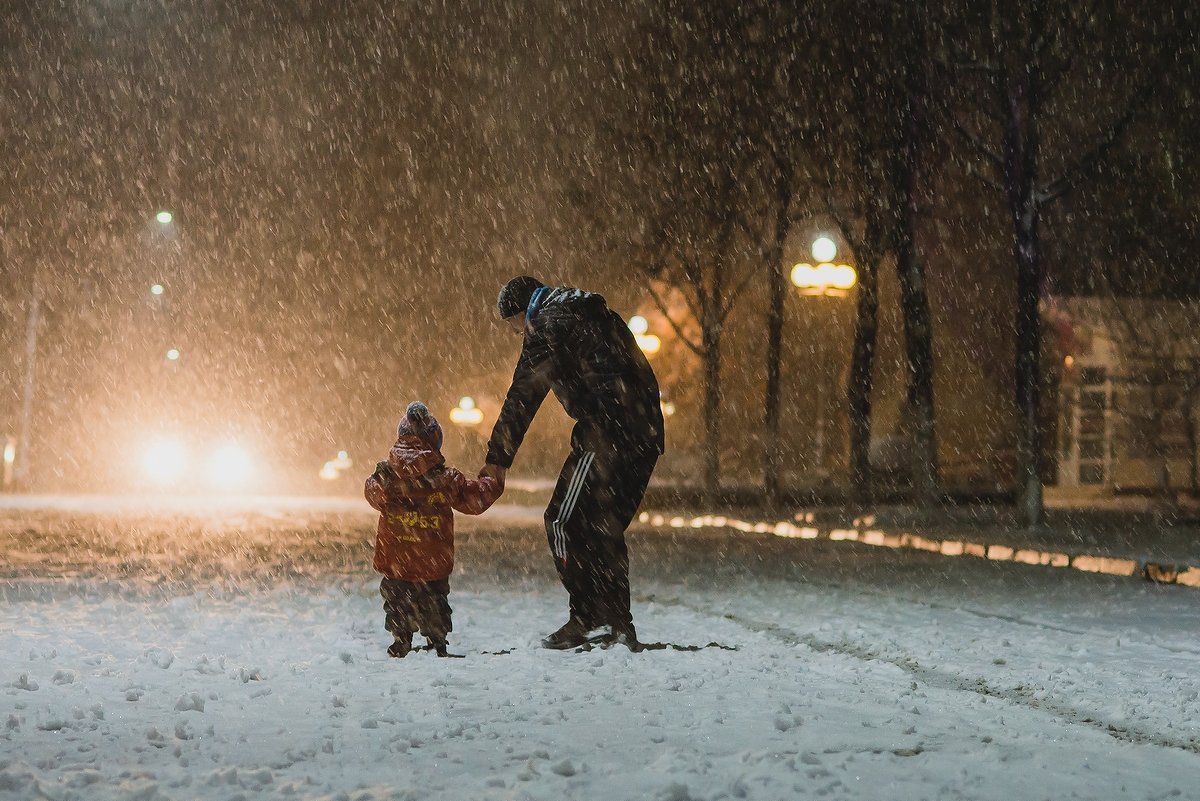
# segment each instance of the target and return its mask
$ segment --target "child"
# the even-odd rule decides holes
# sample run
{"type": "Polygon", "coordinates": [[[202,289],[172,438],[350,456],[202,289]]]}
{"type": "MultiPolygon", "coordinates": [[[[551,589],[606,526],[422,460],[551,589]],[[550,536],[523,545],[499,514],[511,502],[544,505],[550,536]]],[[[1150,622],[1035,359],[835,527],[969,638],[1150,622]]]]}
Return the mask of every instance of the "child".
{"type": "Polygon", "coordinates": [[[380,512],[373,565],[383,576],[380,588],[384,601],[385,627],[394,637],[388,656],[404,658],[412,649],[412,633],[419,631],[439,657],[447,656],[447,634],[452,630],[448,580],[453,568],[453,509],[476,516],[490,507],[503,491],[502,481],[484,475],[472,481],[452,467],[446,467],[440,450],[443,438],[441,427],[423,403],[412,402],[399,426],[397,442],[391,449],[387,461],[378,462],[375,472],[366,481],[364,494],[371,506],[380,512]]]}

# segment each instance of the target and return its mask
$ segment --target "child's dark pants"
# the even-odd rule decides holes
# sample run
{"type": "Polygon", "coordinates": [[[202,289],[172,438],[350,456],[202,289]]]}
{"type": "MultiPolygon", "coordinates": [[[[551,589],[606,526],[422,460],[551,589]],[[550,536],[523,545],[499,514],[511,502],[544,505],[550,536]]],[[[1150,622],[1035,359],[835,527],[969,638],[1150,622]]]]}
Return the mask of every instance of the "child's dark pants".
{"type": "Polygon", "coordinates": [[[448,579],[425,582],[412,582],[385,578],[381,580],[380,591],[384,601],[385,617],[385,628],[394,635],[403,636],[418,632],[434,643],[446,643],[448,634],[452,631],[452,610],[448,602],[449,586],[448,579]]]}

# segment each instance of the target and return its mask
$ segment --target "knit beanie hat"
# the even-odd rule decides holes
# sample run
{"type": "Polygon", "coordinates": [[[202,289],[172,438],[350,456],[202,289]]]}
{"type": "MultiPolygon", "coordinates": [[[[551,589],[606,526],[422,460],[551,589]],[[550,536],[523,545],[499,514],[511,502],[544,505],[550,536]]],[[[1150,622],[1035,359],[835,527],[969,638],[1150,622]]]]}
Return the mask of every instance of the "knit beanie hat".
{"type": "Polygon", "coordinates": [[[521,276],[510,279],[500,290],[497,301],[497,307],[499,315],[503,320],[520,313],[525,312],[532,296],[535,291],[545,285],[537,279],[530,276],[521,276]]]}
{"type": "Polygon", "coordinates": [[[404,418],[398,426],[398,436],[416,436],[439,451],[443,442],[443,431],[438,421],[434,418],[425,404],[419,401],[414,401],[408,405],[404,418]]]}

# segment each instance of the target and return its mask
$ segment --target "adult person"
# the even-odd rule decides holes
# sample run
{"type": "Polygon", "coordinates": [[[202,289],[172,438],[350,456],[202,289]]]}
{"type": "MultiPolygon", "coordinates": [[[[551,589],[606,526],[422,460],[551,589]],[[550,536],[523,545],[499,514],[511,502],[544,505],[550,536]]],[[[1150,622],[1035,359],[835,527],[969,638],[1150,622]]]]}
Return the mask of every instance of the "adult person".
{"type": "Polygon", "coordinates": [[[551,287],[528,275],[510,279],[498,293],[497,313],[523,340],[512,381],[489,441],[484,473],[503,481],[534,416],[551,389],[575,424],[571,436],[571,448],[544,516],[549,546],[561,581],[569,596],[569,621],[541,641],[546,648],[569,649],[584,644],[593,636],[637,650],[638,643],[630,609],[628,554],[624,534],[643,497],[658,458],[664,451],[664,430],[657,379],[623,319],[609,308],[601,295],[569,287],[551,287]]]}

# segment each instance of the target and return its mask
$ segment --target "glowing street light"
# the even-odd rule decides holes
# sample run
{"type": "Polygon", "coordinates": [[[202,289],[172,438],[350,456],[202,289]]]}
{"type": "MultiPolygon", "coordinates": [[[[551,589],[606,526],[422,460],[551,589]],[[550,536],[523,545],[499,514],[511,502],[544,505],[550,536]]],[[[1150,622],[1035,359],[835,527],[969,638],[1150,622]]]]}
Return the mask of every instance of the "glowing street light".
{"type": "Polygon", "coordinates": [[[252,460],[247,451],[235,443],[226,443],[213,452],[208,462],[208,476],[212,483],[225,488],[231,488],[244,485],[251,475],[252,471],[252,460]]]}
{"type": "Polygon", "coordinates": [[[158,223],[165,225],[172,223],[173,219],[173,215],[170,211],[162,210],[156,214],[155,218],[158,223]]]}
{"type": "Polygon", "coordinates": [[[646,335],[635,335],[635,339],[640,349],[648,355],[655,355],[661,348],[661,340],[657,335],[648,334],[646,335]]]}
{"type": "Polygon", "coordinates": [[[791,272],[791,282],[806,295],[823,295],[835,297],[845,297],[850,289],[856,284],[857,276],[854,268],[846,264],[834,264],[830,262],[823,262],[816,265],[801,263],[794,266],[791,272]]]}
{"type": "Polygon", "coordinates": [[[17,442],[15,437],[9,436],[6,440],[3,455],[3,486],[7,487],[12,484],[14,477],[14,466],[16,455],[17,442]]]}
{"type": "Polygon", "coordinates": [[[340,450],[332,463],[336,470],[341,471],[349,470],[353,463],[349,456],[348,452],[344,450],[340,450]]]}
{"type": "Polygon", "coordinates": [[[166,354],[166,358],[170,361],[177,361],[180,357],[180,350],[173,348],[168,350],[166,354]]]}
{"type": "Polygon", "coordinates": [[[165,292],[164,288],[161,284],[157,284],[157,283],[151,286],[150,291],[152,295],[159,296],[165,292]]]}
{"type": "Polygon", "coordinates": [[[482,410],[478,409],[476,403],[472,397],[468,396],[463,396],[460,400],[458,405],[450,411],[450,417],[451,421],[458,425],[471,427],[479,425],[483,419],[483,414],[482,410]]]}
{"type": "Polygon", "coordinates": [[[640,315],[635,315],[629,320],[628,327],[634,335],[636,343],[642,351],[648,355],[653,355],[661,349],[661,341],[659,337],[652,334],[648,334],[649,324],[646,318],[640,315]]]}
{"type": "Polygon", "coordinates": [[[186,450],[182,444],[174,440],[164,440],[156,443],[147,448],[143,455],[142,462],[143,471],[148,479],[156,484],[165,485],[177,482],[182,476],[187,467],[188,460],[186,450]]]}
{"type": "Polygon", "coordinates": [[[828,236],[823,235],[816,238],[812,244],[811,251],[813,258],[818,262],[831,262],[837,257],[837,247],[835,242],[828,236]]]}
{"type": "Polygon", "coordinates": [[[339,473],[333,461],[326,461],[318,474],[321,479],[329,481],[335,480],[339,477],[339,473]]]}

